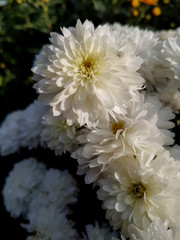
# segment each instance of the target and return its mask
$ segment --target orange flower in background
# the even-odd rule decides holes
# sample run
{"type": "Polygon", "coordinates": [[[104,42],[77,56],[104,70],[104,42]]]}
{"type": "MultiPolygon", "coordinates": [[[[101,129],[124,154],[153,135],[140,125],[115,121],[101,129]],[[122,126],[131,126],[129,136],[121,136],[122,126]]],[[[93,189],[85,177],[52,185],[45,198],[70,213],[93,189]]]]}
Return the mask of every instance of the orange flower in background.
{"type": "Polygon", "coordinates": [[[158,0],[141,0],[139,1],[147,5],[156,5],[158,2],[158,0]]]}
{"type": "Polygon", "coordinates": [[[159,16],[161,13],[161,9],[158,7],[154,7],[152,10],[152,14],[155,16],[159,16]]]}
{"type": "Polygon", "coordinates": [[[131,2],[131,6],[135,8],[140,6],[140,1],[138,0],[132,0],[131,2]]]}
{"type": "Polygon", "coordinates": [[[137,9],[133,9],[132,11],[132,15],[135,17],[137,17],[139,15],[139,11],[137,9]]]}

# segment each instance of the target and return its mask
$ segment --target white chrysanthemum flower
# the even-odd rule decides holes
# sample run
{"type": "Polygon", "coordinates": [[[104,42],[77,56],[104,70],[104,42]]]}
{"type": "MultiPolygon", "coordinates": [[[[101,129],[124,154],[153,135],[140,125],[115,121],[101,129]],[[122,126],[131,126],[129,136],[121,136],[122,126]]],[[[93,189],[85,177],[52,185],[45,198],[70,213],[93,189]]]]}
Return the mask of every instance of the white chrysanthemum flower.
{"type": "Polygon", "coordinates": [[[122,232],[125,237],[128,236],[128,226],[130,223],[135,224],[138,228],[142,228],[143,224],[143,218],[144,216],[148,218],[152,221],[157,217],[164,221],[168,219],[170,228],[179,225],[180,219],[179,213],[180,209],[178,206],[179,202],[180,182],[180,175],[179,177],[180,166],[179,162],[170,157],[168,152],[164,151],[156,156],[155,160],[153,155],[149,156],[149,160],[146,154],[141,156],[148,159],[141,159],[133,157],[129,157],[118,159],[109,166],[107,171],[104,173],[104,177],[99,180],[100,189],[98,191],[98,198],[103,200],[103,207],[107,209],[106,216],[115,230],[122,227],[122,232]]]}
{"type": "Polygon", "coordinates": [[[30,149],[37,147],[37,146],[40,142],[40,134],[42,130],[42,118],[46,111],[47,113],[47,107],[46,107],[36,100],[26,108],[22,110],[15,111],[7,115],[7,116],[3,122],[0,129],[0,154],[3,156],[14,153],[20,149],[20,147],[27,147],[30,149]]]}
{"type": "MultiPolygon", "coordinates": [[[[126,36],[127,38],[127,36],[133,40],[136,44],[135,49],[135,53],[142,58],[144,62],[143,63],[141,66],[141,73],[143,68],[146,72],[148,66],[146,66],[145,68],[144,65],[145,65],[149,64],[148,63],[149,58],[152,56],[152,53],[154,45],[158,43],[159,38],[157,37],[156,36],[154,32],[146,29],[140,29],[137,25],[136,27],[132,26],[126,26],[128,25],[123,26],[119,24],[116,23],[112,25],[112,28],[120,32],[126,36]]],[[[150,66],[149,66],[151,69],[151,71],[153,66],[150,66]]]]}
{"type": "Polygon", "coordinates": [[[158,218],[154,220],[154,221],[147,225],[148,224],[144,224],[143,229],[140,229],[134,225],[131,224],[128,229],[129,234],[130,236],[130,240],[170,240],[179,240],[180,238],[180,233],[179,231],[175,231],[175,232],[171,229],[168,228],[168,221],[162,222],[162,220],[158,218]]]}
{"type": "Polygon", "coordinates": [[[3,156],[15,153],[20,147],[20,141],[18,137],[19,135],[19,124],[18,120],[21,116],[21,111],[15,111],[8,114],[5,119],[2,123],[0,129],[0,155],[3,156]]]}
{"type": "Polygon", "coordinates": [[[95,226],[90,224],[85,226],[86,230],[86,232],[87,233],[83,234],[83,239],[86,240],[111,240],[112,238],[113,233],[110,233],[110,228],[106,227],[107,228],[103,227],[100,227],[98,223],[96,221],[95,226]]]}
{"type": "Polygon", "coordinates": [[[39,239],[47,240],[51,239],[52,240],[65,240],[63,239],[71,240],[76,239],[77,235],[77,233],[73,227],[74,224],[68,220],[63,212],[59,211],[59,209],[55,206],[57,205],[51,205],[47,207],[41,207],[37,213],[36,215],[29,213],[28,218],[30,222],[28,223],[30,224],[22,224],[22,225],[28,232],[33,233],[26,239],[29,240],[41,240],[39,239]]]}
{"type": "Polygon", "coordinates": [[[145,29],[146,30],[138,28],[140,27],[129,26],[127,25],[123,26],[120,24],[116,23],[112,25],[112,28],[122,33],[126,38],[127,36],[130,38],[136,43],[135,49],[135,53],[143,59],[143,63],[138,71],[141,75],[146,81],[146,89],[150,92],[154,91],[154,89],[157,85],[161,87],[161,85],[164,86],[164,83],[167,77],[167,76],[171,76],[171,72],[169,68],[168,70],[168,65],[164,66],[164,62],[166,62],[162,57],[160,52],[162,48],[162,41],[159,41],[159,37],[155,32],[145,29]]]}
{"type": "MultiPolygon", "coordinates": [[[[163,48],[161,52],[162,52],[163,57],[167,60],[169,64],[169,68],[171,69],[174,74],[174,78],[180,81],[180,32],[176,32],[173,37],[168,38],[167,40],[163,42],[163,48]]],[[[179,86],[180,88],[180,84],[179,82],[179,86]]]]}
{"type": "Polygon", "coordinates": [[[8,174],[10,175],[6,178],[6,182],[5,184],[2,192],[6,209],[10,212],[11,216],[16,218],[22,214],[26,214],[28,210],[28,206],[31,199],[30,194],[33,188],[35,188],[43,178],[46,168],[44,164],[40,163],[38,163],[36,159],[32,158],[29,158],[15,164],[13,170],[8,174]]]}
{"type": "Polygon", "coordinates": [[[167,107],[163,107],[157,97],[148,97],[145,99],[143,94],[139,94],[139,102],[129,101],[126,116],[122,115],[116,116],[116,122],[112,117],[107,128],[99,125],[93,130],[84,130],[82,135],[78,137],[81,145],[72,155],[72,157],[77,159],[79,164],[78,169],[78,174],[86,174],[86,183],[94,182],[101,173],[106,169],[108,164],[109,164],[117,158],[131,154],[137,155],[144,151],[155,153],[162,150],[164,145],[169,145],[174,143],[173,137],[175,135],[167,129],[171,128],[175,125],[170,121],[174,116],[171,109],[167,107]]]}
{"type": "Polygon", "coordinates": [[[65,212],[68,212],[68,208],[67,205],[72,204],[74,204],[77,200],[77,188],[75,179],[65,170],[66,171],[61,171],[57,169],[48,169],[44,175],[43,181],[32,191],[31,197],[31,201],[29,205],[29,211],[37,213],[39,208],[43,206],[45,206],[56,205],[57,207],[65,212]]]}
{"type": "Polygon", "coordinates": [[[40,141],[40,135],[43,128],[42,123],[42,118],[47,111],[48,109],[43,104],[36,100],[25,109],[21,111],[21,117],[19,120],[19,135],[18,137],[20,141],[21,146],[23,147],[27,147],[30,149],[36,148],[39,145],[40,141]]]}
{"type": "Polygon", "coordinates": [[[100,122],[107,125],[109,120],[109,115],[114,116],[114,113],[124,113],[126,108],[126,103],[129,98],[135,98],[135,94],[137,90],[142,88],[144,81],[136,71],[139,69],[142,63],[142,59],[134,54],[135,44],[129,39],[113,30],[107,25],[99,26],[95,29],[93,24],[87,20],[83,24],[78,20],[75,28],[62,28],[63,35],[56,33],[51,33],[50,40],[52,44],[44,48],[42,54],[44,59],[43,63],[37,65],[32,70],[35,74],[33,78],[37,82],[34,86],[40,94],[39,98],[46,104],[52,106],[54,116],[62,114],[67,120],[68,126],[77,123],[82,126],[86,124],[89,127],[95,127],[100,122]]]}
{"type": "Polygon", "coordinates": [[[51,114],[49,113],[43,117],[43,129],[41,133],[41,145],[46,146],[52,150],[54,150],[56,155],[60,155],[63,153],[75,151],[77,148],[78,141],[76,139],[77,132],[78,126],[74,124],[70,126],[66,123],[66,119],[63,118],[63,116],[59,116],[55,117],[51,114]]]}

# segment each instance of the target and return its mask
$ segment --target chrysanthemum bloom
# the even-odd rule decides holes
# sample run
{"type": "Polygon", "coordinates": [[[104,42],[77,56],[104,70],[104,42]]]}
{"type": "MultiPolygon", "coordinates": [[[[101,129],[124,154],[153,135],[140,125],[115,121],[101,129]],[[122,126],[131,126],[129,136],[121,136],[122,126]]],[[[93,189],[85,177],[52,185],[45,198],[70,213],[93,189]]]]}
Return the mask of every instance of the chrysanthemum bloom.
{"type": "Polygon", "coordinates": [[[117,115],[115,121],[112,117],[107,128],[99,125],[94,130],[84,130],[84,134],[80,135],[78,139],[81,145],[72,155],[72,157],[77,159],[79,164],[78,169],[78,174],[86,174],[85,181],[88,183],[94,182],[105,169],[116,159],[120,157],[134,154],[136,155],[141,154],[142,151],[148,151],[154,153],[162,150],[164,145],[170,145],[174,142],[173,138],[174,134],[167,129],[171,128],[175,125],[169,121],[174,115],[169,107],[163,107],[157,97],[149,97],[145,99],[143,94],[139,94],[139,102],[129,101],[129,104],[126,115],[117,115]]]}
{"type": "Polygon", "coordinates": [[[19,150],[20,146],[19,131],[19,123],[18,121],[22,115],[20,110],[16,111],[14,111],[8,114],[2,123],[0,129],[0,155],[3,156],[14,153],[19,150]]]}
{"type": "Polygon", "coordinates": [[[180,179],[179,175],[180,167],[180,163],[169,156],[169,152],[164,151],[156,156],[155,160],[153,155],[147,156],[146,154],[141,156],[143,159],[131,157],[121,158],[111,164],[108,168],[107,172],[103,172],[104,178],[99,179],[100,190],[99,188],[98,195],[99,199],[103,200],[103,207],[107,209],[106,216],[115,230],[121,227],[123,235],[128,236],[128,225],[131,223],[135,224],[138,228],[143,228],[143,217],[145,217],[152,221],[158,217],[163,221],[168,219],[170,227],[174,227],[180,223],[180,217],[179,213],[180,209],[178,206],[180,189],[180,179]],[[146,164],[141,164],[143,162],[146,164]]]}
{"type": "Polygon", "coordinates": [[[44,207],[44,206],[40,208],[38,212],[34,213],[35,212],[29,212],[28,216],[29,224],[22,224],[22,225],[27,231],[31,233],[31,235],[26,239],[29,240],[35,240],[39,239],[50,240],[48,239],[54,240],[58,240],[63,239],[72,240],[77,239],[77,233],[73,226],[75,224],[67,219],[65,214],[58,209],[56,205],[49,205],[51,206],[44,207]]]}
{"type": "Polygon", "coordinates": [[[159,54],[161,57],[162,42],[159,41],[159,35],[152,31],[148,30],[143,30],[138,27],[135,27],[126,25],[124,26],[120,24],[116,23],[114,23],[111,28],[123,34],[126,39],[127,37],[131,39],[136,43],[135,50],[136,55],[142,58],[143,62],[138,71],[143,78],[145,79],[146,83],[146,89],[148,92],[153,91],[159,81],[160,82],[162,86],[162,84],[166,78],[171,73],[170,69],[166,68],[164,65],[164,59],[159,60],[159,54]]]}
{"type": "Polygon", "coordinates": [[[148,220],[144,218],[143,221],[143,229],[140,229],[134,225],[131,224],[128,229],[129,234],[131,238],[129,239],[132,240],[153,240],[151,239],[160,240],[179,240],[180,238],[180,232],[175,229],[176,230],[169,229],[168,225],[168,221],[162,222],[162,220],[158,218],[156,218],[152,223],[151,221],[150,225],[148,220]]]}
{"type": "Polygon", "coordinates": [[[114,116],[114,113],[124,113],[126,108],[126,103],[130,98],[134,98],[137,90],[142,88],[144,81],[136,71],[137,71],[142,63],[142,59],[134,54],[135,45],[129,38],[125,39],[121,34],[111,30],[110,26],[98,26],[95,30],[92,23],[86,20],[83,24],[78,20],[75,28],[62,28],[63,35],[56,33],[51,33],[51,45],[45,46],[41,53],[43,62],[32,68],[32,70],[35,74],[33,78],[37,82],[34,86],[40,95],[39,98],[44,103],[52,106],[53,114],[55,116],[62,114],[67,120],[67,124],[71,125],[75,123],[82,125],[86,124],[89,127],[95,127],[100,122],[107,125],[109,121],[109,115],[114,116]]]}
{"type": "Polygon", "coordinates": [[[63,153],[75,151],[77,148],[78,140],[77,142],[76,138],[78,134],[78,126],[75,124],[69,126],[63,116],[58,116],[54,117],[50,112],[49,114],[47,114],[43,117],[43,121],[42,123],[44,127],[41,133],[41,142],[42,146],[46,146],[52,150],[54,150],[56,155],[60,155],[63,153]]]}
{"type": "Polygon", "coordinates": [[[14,153],[20,149],[20,147],[27,147],[30,149],[37,147],[40,142],[40,134],[42,130],[42,118],[46,111],[47,111],[47,107],[46,107],[41,103],[40,102],[35,100],[35,101],[28,106],[28,107],[23,110],[19,110],[9,113],[5,119],[4,120],[0,128],[0,153],[2,156],[14,153]]]}
{"type": "Polygon", "coordinates": [[[31,200],[29,204],[29,211],[32,212],[38,212],[39,208],[44,206],[45,207],[52,205],[56,205],[61,211],[69,213],[69,210],[67,205],[72,204],[74,204],[77,200],[77,192],[78,192],[75,179],[69,174],[67,170],[63,171],[61,171],[57,169],[53,169],[51,168],[45,172],[43,179],[36,188],[32,190],[31,196],[31,200]]]}
{"type": "Polygon", "coordinates": [[[96,221],[95,226],[94,226],[90,224],[85,226],[86,232],[87,233],[83,234],[83,240],[96,240],[96,239],[100,240],[104,240],[108,239],[112,240],[113,233],[110,233],[110,228],[108,227],[104,228],[106,227],[100,227],[98,223],[96,221]]]}
{"type": "Polygon", "coordinates": [[[28,211],[28,206],[31,199],[30,194],[34,188],[38,185],[44,176],[46,169],[45,165],[41,163],[38,163],[36,159],[32,158],[29,158],[15,164],[13,170],[10,172],[3,189],[3,193],[4,203],[6,208],[10,213],[12,217],[18,217],[22,214],[26,214],[28,211]]]}
{"type": "Polygon", "coordinates": [[[18,137],[20,141],[21,146],[23,147],[27,147],[30,149],[36,148],[40,143],[40,137],[43,127],[42,122],[42,118],[47,111],[48,111],[48,107],[44,106],[43,104],[36,100],[28,106],[23,110],[21,112],[21,117],[18,122],[19,126],[19,135],[18,137]]]}

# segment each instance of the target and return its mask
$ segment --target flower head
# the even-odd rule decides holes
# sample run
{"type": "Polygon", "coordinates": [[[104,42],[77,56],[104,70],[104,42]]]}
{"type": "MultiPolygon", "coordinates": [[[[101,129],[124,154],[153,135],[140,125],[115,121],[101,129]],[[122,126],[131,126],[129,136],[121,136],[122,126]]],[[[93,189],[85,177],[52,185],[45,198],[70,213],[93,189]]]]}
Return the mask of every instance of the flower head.
{"type": "Polygon", "coordinates": [[[14,153],[15,152],[20,148],[21,142],[20,144],[19,133],[19,119],[21,118],[22,114],[22,113],[19,109],[18,111],[14,111],[8,114],[2,123],[0,129],[0,155],[3,156],[14,153]]]}
{"type": "Polygon", "coordinates": [[[68,240],[73,239],[71,240],[76,239],[77,232],[76,231],[73,227],[73,223],[67,219],[66,215],[58,209],[56,205],[49,205],[51,206],[41,207],[38,211],[34,216],[34,212],[29,212],[28,217],[29,220],[29,224],[24,224],[22,225],[26,230],[32,234],[28,236],[27,240],[37,240],[42,239],[47,240],[51,239],[52,240],[66,239],[68,240]]]}
{"type": "Polygon", "coordinates": [[[40,208],[44,206],[45,207],[52,205],[57,206],[57,208],[65,213],[69,212],[67,205],[72,204],[74,204],[77,200],[77,188],[75,180],[66,170],[64,171],[59,171],[61,170],[51,168],[47,170],[44,174],[44,176],[43,181],[40,182],[38,186],[34,189],[33,190],[31,194],[31,200],[29,204],[29,212],[36,214],[40,208]]]}
{"type": "Polygon", "coordinates": [[[74,124],[71,126],[69,126],[63,116],[58,116],[54,117],[52,114],[48,113],[43,117],[43,121],[42,123],[44,127],[41,133],[41,143],[43,146],[47,146],[52,150],[54,150],[56,155],[60,155],[63,153],[75,151],[77,147],[77,142],[76,138],[78,134],[77,132],[78,126],[74,124]]]}
{"type": "Polygon", "coordinates": [[[11,154],[17,151],[21,147],[27,147],[30,149],[37,147],[40,142],[40,134],[42,130],[42,118],[45,113],[46,113],[47,109],[47,108],[38,101],[35,100],[35,101],[28,106],[28,107],[23,110],[19,110],[9,113],[2,123],[0,130],[0,154],[2,155],[6,155],[11,154]]]}
{"type": "Polygon", "coordinates": [[[134,240],[150,240],[154,239],[159,240],[178,240],[180,236],[178,231],[174,231],[171,229],[169,229],[168,223],[167,219],[164,223],[161,219],[157,218],[153,221],[150,224],[148,220],[149,219],[144,218],[143,221],[143,229],[139,229],[139,228],[132,224],[129,226],[128,231],[129,234],[131,238],[129,239],[134,240]]]}
{"type": "Polygon", "coordinates": [[[62,114],[67,120],[68,126],[76,123],[90,127],[95,127],[100,122],[107,125],[109,120],[109,116],[114,116],[114,113],[124,113],[126,109],[126,101],[130,98],[134,97],[135,91],[142,88],[144,81],[137,72],[143,60],[134,54],[134,44],[132,40],[126,39],[115,31],[112,31],[108,25],[98,26],[95,30],[92,23],[86,20],[83,24],[78,20],[75,28],[62,28],[62,35],[55,33],[51,33],[51,45],[45,46],[41,53],[43,62],[32,68],[32,70],[35,74],[33,78],[37,82],[34,86],[40,94],[40,99],[46,104],[52,106],[54,116],[62,114]]]}
{"type": "Polygon", "coordinates": [[[141,229],[143,225],[143,217],[147,217],[151,222],[158,217],[164,222],[167,218],[169,222],[169,226],[174,227],[180,221],[179,214],[177,217],[177,213],[180,209],[177,206],[179,199],[179,190],[180,192],[179,184],[180,180],[179,176],[180,164],[170,157],[169,153],[165,151],[166,152],[159,153],[155,159],[155,156],[146,154],[141,156],[141,158],[129,157],[118,159],[109,166],[106,172],[103,173],[104,177],[99,180],[100,187],[98,194],[99,199],[103,200],[103,206],[107,211],[106,215],[114,229],[122,228],[123,234],[128,235],[128,230],[127,228],[130,223],[134,224],[141,229]],[[145,162],[143,158],[147,159],[145,162]]]}
{"type": "Polygon", "coordinates": [[[100,227],[98,223],[96,221],[95,226],[94,226],[90,224],[86,225],[86,232],[84,235],[83,233],[84,237],[83,239],[86,240],[96,240],[96,239],[100,240],[113,239],[113,233],[110,232],[110,228],[106,227],[107,228],[103,227],[100,227]]]}
{"type": "Polygon", "coordinates": [[[33,189],[38,185],[44,176],[46,169],[45,165],[41,163],[38,163],[36,159],[34,158],[29,158],[15,164],[12,171],[10,172],[3,189],[3,194],[4,202],[6,209],[10,212],[11,216],[15,217],[15,218],[20,216],[22,214],[26,214],[28,210],[28,205],[30,201],[30,194],[32,190],[33,189]]]}
{"type": "Polygon", "coordinates": [[[86,129],[82,133],[78,138],[81,145],[72,155],[72,157],[76,158],[79,164],[78,169],[78,174],[86,174],[85,179],[87,183],[94,182],[107,167],[116,159],[123,156],[134,155],[132,154],[138,155],[145,151],[155,153],[162,150],[164,145],[169,145],[173,143],[173,133],[167,130],[175,125],[170,121],[174,116],[171,109],[163,106],[157,98],[149,95],[146,99],[143,94],[139,94],[139,102],[133,102],[129,101],[126,115],[116,115],[116,121],[112,117],[107,128],[99,124],[95,129],[90,130],[86,129]]]}

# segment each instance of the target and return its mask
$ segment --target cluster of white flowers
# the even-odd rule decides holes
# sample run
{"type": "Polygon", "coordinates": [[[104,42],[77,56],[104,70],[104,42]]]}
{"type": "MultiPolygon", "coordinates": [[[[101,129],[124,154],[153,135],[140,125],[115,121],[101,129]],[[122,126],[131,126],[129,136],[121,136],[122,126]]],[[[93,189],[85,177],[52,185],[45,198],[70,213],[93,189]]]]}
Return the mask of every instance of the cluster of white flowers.
{"type": "Polygon", "coordinates": [[[56,169],[46,169],[45,164],[39,162],[34,158],[29,158],[15,164],[13,170],[10,172],[3,189],[3,195],[5,207],[10,213],[12,217],[16,218],[22,216],[30,222],[27,224],[22,224],[23,227],[32,234],[26,239],[50,239],[54,240],[67,239],[75,239],[77,234],[73,227],[73,222],[68,220],[66,215],[70,213],[70,210],[67,205],[77,202],[77,186],[75,179],[69,174],[67,170],[63,171],[56,169]]]}
{"type": "MultiPolygon", "coordinates": [[[[101,25],[95,28],[92,22],[86,20],[83,24],[79,19],[75,27],[61,28],[62,34],[52,33],[50,39],[51,44],[44,46],[37,57],[32,69],[33,73],[34,87],[39,94],[40,104],[37,100],[25,110],[12,113],[5,119],[0,129],[0,155],[12,154],[22,147],[34,148],[39,144],[52,150],[58,155],[69,152],[72,158],[77,159],[78,165],[78,174],[85,174],[85,183],[92,183],[98,187],[97,197],[102,201],[102,206],[106,212],[106,217],[111,227],[118,232],[120,236],[113,236],[109,229],[90,225],[86,227],[85,239],[119,239],[129,238],[133,240],[177,240],[180,236],[179,228],[180,224],[180,146],[175,142],[174,119],[180,112],[180,29],[168,33],[166,38],[164,32],[155,32],[147,30],[142,30],[137,27],[123,26],[117,23],[101,25]]],[[[45,170],[42,165],[31,159],[32,163],[24,162],[25,166],[24,175],[16,176],[18,169],[10,174],[3,191],[7,210],[16,217],[23,213],[31,223],[23,226],[30,232],[35,231],[36,237],[32,236],[27,239],[62,239],[65,234],[65,239],[76,238],[75,230],[69,225],[66,216],[68,212],[64,206],[77,200],[71,195],[76,189],[71,178],[55,169],[45,170]],[[58,228],[60,222],[65,225],[58,228]]]]}

